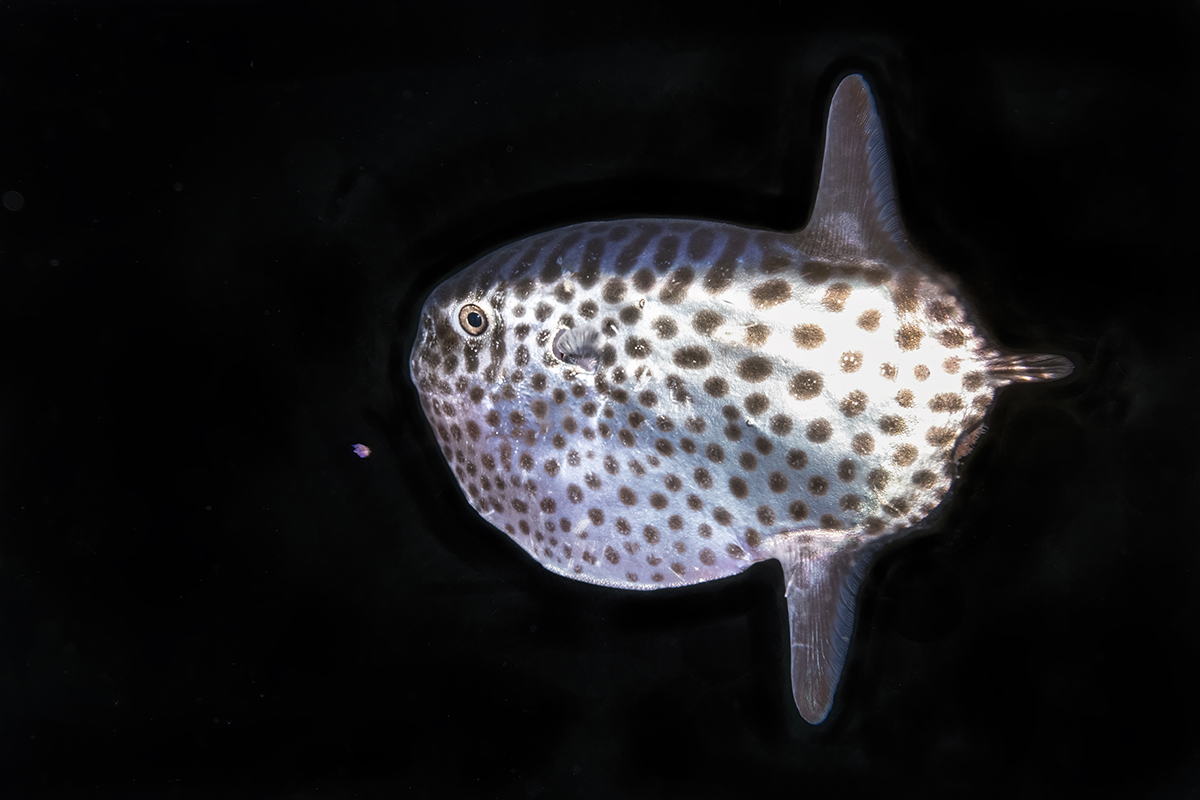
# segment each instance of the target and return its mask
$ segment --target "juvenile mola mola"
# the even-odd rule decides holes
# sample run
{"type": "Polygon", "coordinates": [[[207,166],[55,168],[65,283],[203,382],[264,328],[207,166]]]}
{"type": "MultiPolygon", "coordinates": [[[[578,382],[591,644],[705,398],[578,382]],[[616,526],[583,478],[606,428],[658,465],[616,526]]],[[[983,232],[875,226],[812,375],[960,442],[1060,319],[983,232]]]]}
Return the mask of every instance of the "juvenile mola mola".
{"type": "Polygon", "coordinates": [[[873,554],[916,530],[946,497],[999,389],[1009,383],[1053,380],[1070,374],[1073,365],[1060,355],[1006,355],[987,338],[946,276],[909,244],[893,197],[891,170],[872,94],[861,75],[849,75],[837,87],[829,109],[819,187],[810,220],[800,232],[777,232],[695,219],[626,219],[570,225],[509,244],[482,258],[435,288],[423,308],[410,366],[423,409],[470,505],[547,568],[569,578],[625,589],[669,588],[731,576],[758,561],[776,558],[783,566],[790,623],[793,693],[802,718],[817,724],[828,715],[848,647],[858,586],[873,554]]]}

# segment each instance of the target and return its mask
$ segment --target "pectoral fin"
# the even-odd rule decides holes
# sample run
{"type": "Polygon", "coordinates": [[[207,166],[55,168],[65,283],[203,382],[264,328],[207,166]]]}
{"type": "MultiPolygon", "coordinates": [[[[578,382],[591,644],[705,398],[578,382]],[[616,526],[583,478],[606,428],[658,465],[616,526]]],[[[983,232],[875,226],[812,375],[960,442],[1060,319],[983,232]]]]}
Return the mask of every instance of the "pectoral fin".
{"type": "Polygon", "coordinates": [[[784,568],[791,643],[791,672],[794,697],[801,716],[810,723],[818,724],[828,716],[850,643],[857,591],[875,549],[862,546],[858,538],[801,534],[783,540],[776,554],[784,568]]]}

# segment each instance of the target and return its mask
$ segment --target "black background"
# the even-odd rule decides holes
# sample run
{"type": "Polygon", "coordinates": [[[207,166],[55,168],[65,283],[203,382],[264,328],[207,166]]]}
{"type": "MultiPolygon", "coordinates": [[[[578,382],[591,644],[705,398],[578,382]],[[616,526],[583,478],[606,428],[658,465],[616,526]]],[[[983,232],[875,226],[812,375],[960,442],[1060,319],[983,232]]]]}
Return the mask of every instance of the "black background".
{"type": "Polygon", "coordinates": [[[0,221],[0,594],[2,785],[8,795],[571,796],[1200,796],[1197,478],[1197,12],[1194,4],[972,6],[912,17],[900,3],[795,6],[558,4],[45,3],[0,4],[0,193],[16,192],[0,221]],[[962,487],[930,536],[885,555],[868,576],[846,673],[830,720],[815,729],[799,719],[789,694],[782,575],[773,562],[711,585],[648,594],[607,590],[553,577],[475,515],[463,500],[424,423],[405,366],[424,294],[457,267],[490,248],[543,228],[614,216],[692,216],[788,230],[802,226],[813,195],[825,105],[839,75],[865,70],[880,104],[894,159],[899,202],[913,237],[956,277],[1000,342],[1070,354],[1078,368],[1071,380],[1004,392],[962,487]]]}

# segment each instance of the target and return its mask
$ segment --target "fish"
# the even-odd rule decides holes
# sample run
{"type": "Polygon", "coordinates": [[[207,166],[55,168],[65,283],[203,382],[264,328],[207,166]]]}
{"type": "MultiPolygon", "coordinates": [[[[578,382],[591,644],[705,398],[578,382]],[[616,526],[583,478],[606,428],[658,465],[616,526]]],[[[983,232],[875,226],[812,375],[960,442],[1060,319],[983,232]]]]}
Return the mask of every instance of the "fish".
{"type": "Polygon", "coordinates": [[[434,288],[421,310],[410,365],[420,404],[467,503],[547,569],[567,578],[625,590],[669,589],[733,576],[762,560],[781,562],[788,615],[793,700],[802,719],[815,725],[828,718],[851,640],[858,589],[872,560],[884,548],[928,530],[928,520],[958,483],[964,460],[977,441],[998,391],[1006,385],[1057,380],[1072,373],[1073,363],[1060,354],[1006,352],[991,340],[951,277],[912,245],[898,212],[884,131],[865,77],[850,73],[837,84],[828,108],[819,181],[810,219],[800,231],[783,232],[697,219],[643,218],[586,222],[539,233],[493,250],[434,288]]]}

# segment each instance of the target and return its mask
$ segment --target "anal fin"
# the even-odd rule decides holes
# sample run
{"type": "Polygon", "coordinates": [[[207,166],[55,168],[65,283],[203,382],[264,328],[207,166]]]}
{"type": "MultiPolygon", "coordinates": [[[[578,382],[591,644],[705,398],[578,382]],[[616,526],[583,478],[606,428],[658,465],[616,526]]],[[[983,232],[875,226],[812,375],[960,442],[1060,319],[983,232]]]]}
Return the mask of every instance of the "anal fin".
{"type": "Polygon", "coordinates": [[[822,722],[829,714],[850,643],[857,592],[875,549],[865,545],[857,535],[813,534],[788,536],[777,545],[776,555],[784,569],[791,644],[791,675],[794,698],[801,716],[812,725],[822,722]]]}

